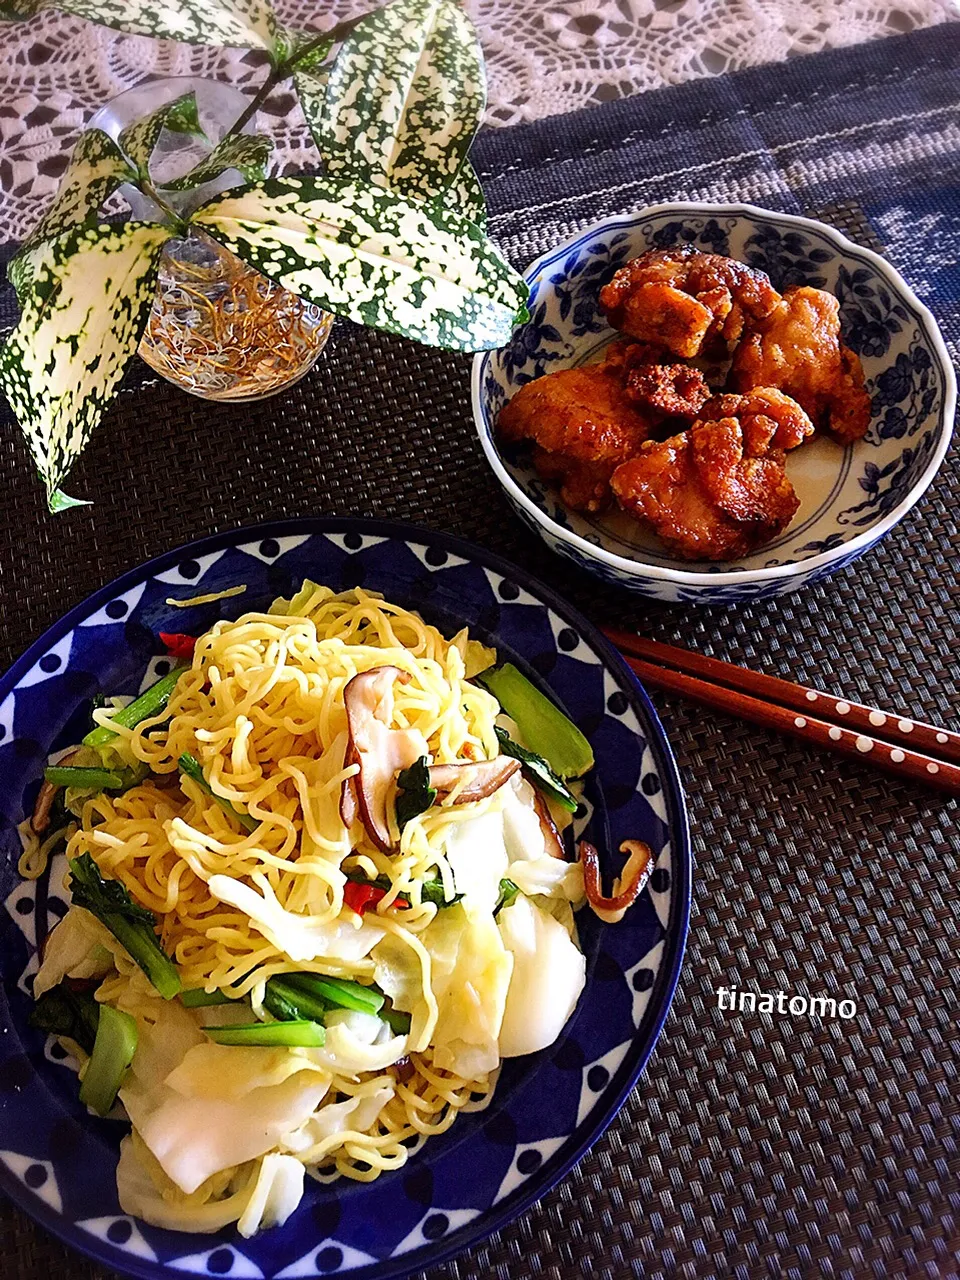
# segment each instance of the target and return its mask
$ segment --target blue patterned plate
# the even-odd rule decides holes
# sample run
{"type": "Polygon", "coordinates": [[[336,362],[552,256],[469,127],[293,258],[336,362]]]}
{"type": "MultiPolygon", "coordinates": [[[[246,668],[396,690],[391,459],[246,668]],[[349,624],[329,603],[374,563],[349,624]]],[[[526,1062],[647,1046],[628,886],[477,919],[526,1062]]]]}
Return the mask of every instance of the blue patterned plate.
{"type": "Polygon", "coordinates": [[[137,1277],[218,1276],[287,1280],[346,1273],[353,1280],[386,1280],[439,1262],[506,1224],[558,1180],[609,1124],[643,1069],[664,1021],[679,973],[689,911],[691,864],[684,804],[673,759],[652,706],[628,669],[583,617],[519,569],[478,548],[438,533],[371,520],[327,519],[287,522],[216,535],[150,562],[101,590],[48,631],[0,681],[0,807],[2,852],[0,1100],[0,1186],[41,1224],[108,1267],[137,1277]],[[78,1104],[76,1078],[58,1059],[59,1049],[27,1026],[37,942],[65,911],[62,859],[35,885],[18,881],[16,823],[30,810],[48,752],[78,739],[95,692],[134,692],[164,670],[157,631],[197,631],[292,592],[306,575],[341,589],[363,584],[413,608],[451,635],[464,624],[543,684],[589,735],[597,756],[581,827],[602,850],[615,850],[625,838],[645,839],[659,856],[651,886],[619,926],[603,926],[588,910],[580,915],[581,942],[588,959],[588,985],[559,1042],[535,1056],[506,1062],[490,1106],[460,1116],[452,1129],[413,1154],[406,1167],[371,1184],[309,1182],[301,1206],[285,1226],[246,1242],[230,1231],[207,1237],[154,1229],[121,1213],[114,1173],[123,1126],[91,1117],[78,1104]],[[171,609],[164,600],[223,589],[247,583],[245,595],[187,611],[171,609]]]}
{"type": "Polygon", "coordinates": [[[956,405],[956,379],[936,321],[890,264],[821,222],[744,205],[674,203],[600,221],[537,260],[524,274],[531,287],[529,323],[518,329],[508,347],[474,358],[473,409],[485,454],[517,513],[554,551],[603,579],[657,600],[717,604],[771,597],[798,589],[844,567],[881,539],[918,501],[932,481],[949,445],[956,405]],[[620,511],[593,516],[568,510],[530,466],[501,457],[492,431],[501,407],[523,384],[543,374],[593,361],[616,335],[599,312],[598,291],[624,262],[646,251],[684,243],[732,257],[767,272],[778,290],[805,284],[837,295],[844,341],[861,357],[872,402],[872,423],[865,439],[845,448],[821,436],[788,455],[787,469],[802,504],[793,521],[780,535],[738,564],[691,563],[672,556],[653,535],[620,511]]]}

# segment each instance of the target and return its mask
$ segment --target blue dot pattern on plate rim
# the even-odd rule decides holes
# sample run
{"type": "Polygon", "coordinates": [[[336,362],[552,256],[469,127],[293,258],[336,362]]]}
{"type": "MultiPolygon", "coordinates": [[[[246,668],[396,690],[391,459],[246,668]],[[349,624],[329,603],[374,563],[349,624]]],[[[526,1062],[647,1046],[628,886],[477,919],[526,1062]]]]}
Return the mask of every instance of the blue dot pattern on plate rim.
{"type": "MultiPolygon", "coordinates": [[[[457,539],[380,521],[293,521],[216,536],[143,566],[90,599],[44,636],[0,682],[0,814],[3,820],[2,1005],[7,1033],[0,1044],[0,1186],[47,1227],[108,1266],[138,1276],[229,1275],[281,1280],[336,1274],[367,1278],[401,1275],[438,1262],[505,1223],[552,1184],[606,1126],[645,1064],[664,1019],[677,980],[689,908],[690,858],[684,810],[673,761],[652,707],[629,672],[585,621],[521,571],[457,539]],[[124,1216],[115,1196],[116,1150],[125,1127],[91,1118],[78,1106],[75,1076],[26,1023],[37,940],[64,913],[63,855],[34,886],[20,882],[14,870],[18,849],[13,825],[32,802],[46,754],[79,736],[94,691],[133,692],[152,680],[163,659],[153,638],[159,630],[199,630],[294,591],[305,576],[341,589],[361,584],[415,608],[451,635],[464,623],[546,686],[589,733],[598,762],[579,824],[604,851],[629,838],[646,839],[665,874],[618,926],[603,926],[587,911],[578,918],[588,962],[588,986],[570,1025],[550,1050],[505,1064],[491,1105],[474,1104],[449,1131],[424,1145],[402,1169],[371,1184],[307,1182],[304,1200],[288,1224],[245,1242],[231,1229],[210,1237],[161,1230],[124,1216]],[[243,582],[246,595],[183,612],[165,605],[166,598],[220,590],[243,582]]],[[[607,877],[623,860],[607,858],[607,877]]]]}
{"type": "Polygon", "coordinates": [[[648,540],[634,544],[630,535],[615,533],[604,519],[573,512],[560,503],[556,487],[545,483],[524,460],[500,459],[521,491],[557,528],[545,527],[507,491],[518,515],[558,554],[605,581],[665,602],[725,604],[773,597],[817,581],[849,564],[883,536],[884,530],[828,563],[803,569],[802,562],[839,548],[880,524],[909,494],[928,468],[951,424],[945,421],[946,388],[952,384],[932,318],[897,290],[868,253],[843,245],[836,233],[808,222],[800,228],[776,214],[753,210],[729,214],[680,206],[614,218],[538,261],[529,272],[531,321],[517,330],[507,347],[477,358],[474,387],[481,434],[491,446],[495,421],[504,403],[524,384],[541,375],[588,361],[616,335],[598,312],[598,291],[620,265],[646,250],[686,243],[706,251],[731,255],[767,272],[779,289],[806,283],[837,295],[844,339],[863,359],[873,414],[867,439],[843,450],[835,483],[811,511],[805,505],[788,530],[742,563],[707,566],[694,586],[645,575],[641,564],[630,572],[598,559],[569,540],[570,534],[611,553],[669,569],[691,569],[648,540]],[[711,573],[768,568],[798,563],[796,574],[757,582],[710,583],[711,573]]]}

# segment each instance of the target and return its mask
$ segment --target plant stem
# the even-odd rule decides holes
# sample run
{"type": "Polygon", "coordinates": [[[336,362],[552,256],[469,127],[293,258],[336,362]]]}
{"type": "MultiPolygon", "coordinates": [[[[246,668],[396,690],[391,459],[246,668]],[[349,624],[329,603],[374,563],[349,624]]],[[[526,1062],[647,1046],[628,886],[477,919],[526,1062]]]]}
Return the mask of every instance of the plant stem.
{"type": "Polygon", "coordinates": [[[267,78],[254,97],[234,123],[227,129],[221,140],[240,133],[270,96],[277,85],[288,79],[296,68],[297,64],[322,45],[339,43],[348,36],[359,19],[344,20],[328,31],[320,33],[289,58],[272,68],[267,78]]]}
{"type": "Polygon", "coordinates": [[[181,215],[177,213],[161,195],[150,179],[145,175],[141,175],[137,185],[142,193],[152,200],[166,217],[178,235],[185,235],[187,228],[187,223],[181,215]]]}
{"type": "Polygon", "coordinates": [[[225,132],[221,138],[221,142],[229,137],[240,133],[272,93],[277,84],[287,77],[280,74],[283,66],[272,69],[267,79],[238,118],[225,132]]]}

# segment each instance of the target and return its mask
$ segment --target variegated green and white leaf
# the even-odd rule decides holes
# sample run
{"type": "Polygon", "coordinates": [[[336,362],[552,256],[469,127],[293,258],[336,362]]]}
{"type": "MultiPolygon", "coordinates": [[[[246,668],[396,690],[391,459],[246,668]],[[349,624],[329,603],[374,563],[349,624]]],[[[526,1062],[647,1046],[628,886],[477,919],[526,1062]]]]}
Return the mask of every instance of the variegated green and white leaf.
{"type": "Polygon", "coordinates": [[[29,19],[43,7],[37,0],[0,0],[0,21],[7,21],[14,22],[29,19]]]}
{"type": "Polygon", "coordinates": [[[405,195],[431,199],[453,183],[481,120],[485,102],[485,77],[482,55],[473,25],[455,0],[396,0],[362,20],[342,44],[328,76],[322,111],[317,116],[308,100],[303,108],[330,175],[391,187],[405,195]]]}
{"type": "Polygon", "coordinates": [[[333,44],[333,40],[316,31],[302,31],[277,22],[274,39],[273,58],[275,65],[288,62],[295,58],[297,70],[307,71],[316,70],[326,61],[333,44]]]}
{"type": "Polygon", "coordinates": [[[0,387],[16,414],[46,488],[51,509],[62,509],[66,495],[58,495],[58,488],[90,436],[138,344],[151,307],[160,252],[171,230],[154,224],[130,222],[119,226],[99,224],[78,226],[30,250],[32,287],[26,295],[19,324],[0,350],[0,387]]]}
{"type": "Polygon", "coordinates": [[[21,306],[25,290],[29,287],[32,261],[28,252],[42,241],[57,236],[73,226],[95,219],[104,200],[123,183],[135,180],[136,175],[110,137],[100,130],[92,129],[82,134],[75,148],[55,199],[41,220],[21,246],[16,257],[8,264],[7,275],[16,290],[21,306]]]}
{"type": "Polygon", "coordinates": [[[204,45],[268,49],[273,45],[274,16],[266,0],[3,0],[0,16],[13,21],[28,18],[45,9],[52,8],[127,33],[204,45]]]}
{"type": "Polygon", "coordinates": [[[191,91],[168,105],[164,126],[170,132],[181,133],[206,139],[206,135],[200,122],[195,93],[191,91]]]}
{"type": "Polygon", "coordinates": [[[294,85],[301,109],[319,149],[324,153],[316,123],[321,119],[324,111],[328,68],[313,70],[296,70],[293,77],[294,85]]]}
{"type": "Polygon", "coordinates": [[[466,159],[452,186],[435,197],[433,203],[436,207],[457,213],[475,223],[482,230],[486,230],[487,214],[485,198],[479,179],[469,159],[466,159]]]}
{"type": "MultiPolygon", "coordinates": [[[[325,65],[334,43],[333,39],[328,39],[312,48],[309,54],[300,57],[294,68],[294,84],[303,113],[311,129],[314,121],[320,120],[324,111],[327,77],[330,67],[325,65]]],[[[314,33],[304,32],[286,32],[301,43],[294,43],[294,51],[304,48],[316,39],[314,33]]]]}
{"type": "Polygon", "coordinates": [[[331,178],[299,176],[275,179],[216,199],[199,210],[192,218],[228,249],[288,289],[334,313],[366,325],[404,335],[430,345],[469,351],[498,347],[508,340],[515,323],[525,318],[526,284],[471,221],[393,192],[331,178]]]}
{"type": "Polygon", "coordinates": [[[205,136],[200,124],[195,92],[190,91],[136,121],[120,133],[118,143],[121,150],[142,176],[149,177],[149,163],[158,140],[164,128],[174,132],[205,136]]]}
{"type": "Polygon", "coordinates": [[[260,182],[265,178],[268,163],[273,147],[273,140],[264,135],[249,135],[242,134],[226,136],[206,158],[186,174],[176,180],[164,184],[164,190],[180,191],[192,189],[221,176],[225,171],[233,169],[239,172],[246,183],[260,182]]]}

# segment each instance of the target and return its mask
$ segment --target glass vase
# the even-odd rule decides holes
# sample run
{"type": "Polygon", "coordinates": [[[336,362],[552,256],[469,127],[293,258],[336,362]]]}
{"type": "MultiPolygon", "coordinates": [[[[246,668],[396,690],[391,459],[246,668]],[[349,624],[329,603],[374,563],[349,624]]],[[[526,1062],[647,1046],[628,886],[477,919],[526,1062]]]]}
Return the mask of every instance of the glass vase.
{"type": "MultiPolygon", "coordinates": [[[[329,336],[334,317],[264,277],[197,228],[186,237],[171,239],[163,249],[158,275],[156,298],[139,348],[139,356],[162,377],[191,394],[210,400],[250,401],[277,394],[301,379],[318,359],[329,336]]],[[[229,85],[199,78],[180,77],[147,83],[122,93],[89,122],[115,138],[132,122],[192,90],[196,95],[200,122],[209,141],[164,130],[157,141],[150,170],[161,199],[183,217],[220,192],[245,181],[236,169],[185,193],[164,187],[204,159],[247,105],[247,98],[229,85]]],[[[128,185],[119,188],[135,218],[163,220],[158,205],[138,189],[128,185]]],[[[242,131],[253,132],[253,120],[242,131]]]]}

